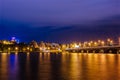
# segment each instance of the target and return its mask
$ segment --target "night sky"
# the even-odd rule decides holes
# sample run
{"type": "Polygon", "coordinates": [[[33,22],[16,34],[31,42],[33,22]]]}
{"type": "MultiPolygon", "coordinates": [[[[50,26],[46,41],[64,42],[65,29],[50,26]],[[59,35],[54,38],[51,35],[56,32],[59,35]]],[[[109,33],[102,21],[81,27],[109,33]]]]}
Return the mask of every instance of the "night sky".
{"type": "Polygon", "coordinates": [[[17,37],[18,38],[22,41],[28,42],[32,40],[40,41],[61,42],[63,43],[77,41],[82,41],[93,40],[110,38],[117,39],[120,35],[120,0],[0,0],[0,39],[9,39],[13,36],[17,37]]]}

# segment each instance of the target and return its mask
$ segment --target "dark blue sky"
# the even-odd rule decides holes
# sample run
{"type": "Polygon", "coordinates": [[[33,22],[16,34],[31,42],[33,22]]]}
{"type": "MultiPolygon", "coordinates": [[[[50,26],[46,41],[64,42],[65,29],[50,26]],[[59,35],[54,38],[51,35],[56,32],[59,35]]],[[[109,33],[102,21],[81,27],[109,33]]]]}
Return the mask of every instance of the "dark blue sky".
{"type": "Polygon", "coordinates": [[[46,41],[64,42],[77,41],[82,41],[89,40],[94,39],[92,40],[100,39],[104,39],[109,37],[113,38],[117,38],[120,34],[120,9],[119,11],[120,5],[120,1],[118,0],[0,0],[0,39],[7,39],[11,37],[11,36],[15,36],[22,40],[23,41],[30,41],[34,39],[34,40],[41,41],[41,40],[46,41]]]}

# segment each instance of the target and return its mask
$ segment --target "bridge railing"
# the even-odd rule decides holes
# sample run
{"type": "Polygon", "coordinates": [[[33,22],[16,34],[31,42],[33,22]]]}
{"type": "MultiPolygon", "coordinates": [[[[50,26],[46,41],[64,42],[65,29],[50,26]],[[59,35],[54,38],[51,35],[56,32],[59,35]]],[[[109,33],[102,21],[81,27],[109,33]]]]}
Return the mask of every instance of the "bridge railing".
{"type": "Polygon", "coordinates": [[[105,48],[120,48],[120,45],[115,45],[117,46],[103,46],[91,47],[85,47],[73,48],[68,48],[65,50],[70,50],[74,49],[78,50],[76,49],[92,49],[105,48]]]}

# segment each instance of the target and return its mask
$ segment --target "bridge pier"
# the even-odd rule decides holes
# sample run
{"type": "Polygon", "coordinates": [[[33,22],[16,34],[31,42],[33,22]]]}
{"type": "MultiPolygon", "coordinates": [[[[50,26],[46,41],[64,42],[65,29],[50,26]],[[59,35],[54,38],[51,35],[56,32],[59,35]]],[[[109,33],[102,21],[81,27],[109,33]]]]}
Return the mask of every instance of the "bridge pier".
{"type": "Polygon", "coordinates": [[[120,50],[119,51],[118,49],[117,54],[120,54],[120,50]]]}
{"type": "Polygon", "coordinates": [[[112,53],[112,50],[109,50],[109,53],[112,53]]]}
{"type": "Polygon", "coordinates": [[[87,52],[88,53],[89,53],[88,49],[87,52]]]}
{"type": "Polygon", "coordinates": [[[93,53],[96,53],[95,49],[94,51],[93,49],[93,53]]]}
{"type": "Polygon", "coordinates": [[[81,50],[81,53],[84,53],[84,50],[81,50]]]}
{"type": "Polygon", "coordinates": [[[100,50],[99,53],[104,53],[104,50],[100,50]]]}

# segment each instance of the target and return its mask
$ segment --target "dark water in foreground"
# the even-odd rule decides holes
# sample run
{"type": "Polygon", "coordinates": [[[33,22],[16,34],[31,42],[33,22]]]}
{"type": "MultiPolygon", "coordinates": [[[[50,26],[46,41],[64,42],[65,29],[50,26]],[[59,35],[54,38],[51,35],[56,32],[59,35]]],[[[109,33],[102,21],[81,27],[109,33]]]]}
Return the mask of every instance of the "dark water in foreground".
{"type": "Polygon", "coordinates": [[[116,54],[91,54],[65,53],[27,53],[11,54],[4,53],[0,54],[0,80],[120,80],[120,55],[116,54]]]}

